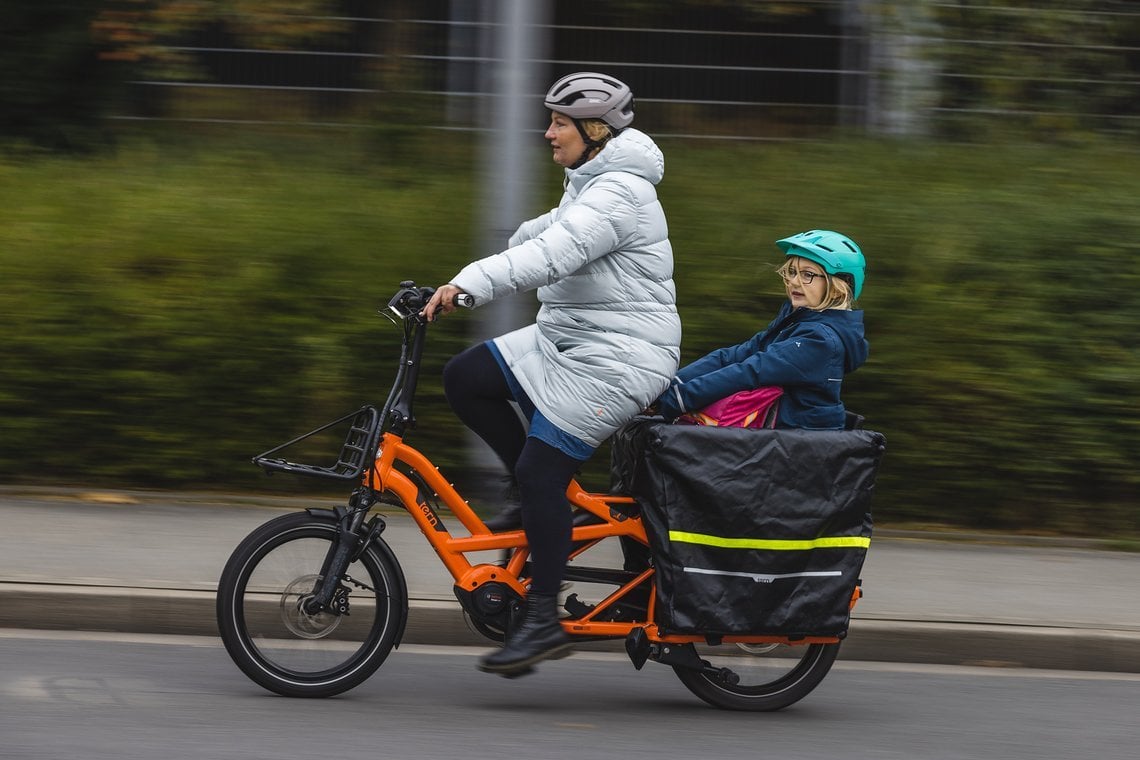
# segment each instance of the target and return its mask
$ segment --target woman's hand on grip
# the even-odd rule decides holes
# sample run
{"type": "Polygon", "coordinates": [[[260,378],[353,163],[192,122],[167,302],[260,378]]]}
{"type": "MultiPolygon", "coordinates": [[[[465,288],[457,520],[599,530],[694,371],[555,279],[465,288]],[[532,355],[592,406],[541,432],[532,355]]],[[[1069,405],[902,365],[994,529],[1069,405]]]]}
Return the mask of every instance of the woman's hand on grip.
{"type": "Polygon", "coordinates": [[[429,322],[434,321],[436,317],[453,312],[456,308],[456,298],[465,294],[455,285],[449,283],[439,287],[434,293],[420,313],[429,322]]]}

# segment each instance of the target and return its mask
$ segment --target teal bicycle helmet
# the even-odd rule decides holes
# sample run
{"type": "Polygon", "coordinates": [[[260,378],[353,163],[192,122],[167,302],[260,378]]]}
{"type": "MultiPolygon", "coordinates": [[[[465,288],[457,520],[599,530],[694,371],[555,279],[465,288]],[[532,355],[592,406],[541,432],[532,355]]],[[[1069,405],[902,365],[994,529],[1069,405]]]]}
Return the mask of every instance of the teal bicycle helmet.
{"type": "Polygon", "coordinates": [[[860,248],[854,241],[842,234],[828,230],[810,230],[776,241],[777,245],[789,256],[797,256],[811,260],[821,265],[828,274],[845,278],[852,287],[854,299],[858,299],[861,293],[865,275],[865,258],[860,248]]]}

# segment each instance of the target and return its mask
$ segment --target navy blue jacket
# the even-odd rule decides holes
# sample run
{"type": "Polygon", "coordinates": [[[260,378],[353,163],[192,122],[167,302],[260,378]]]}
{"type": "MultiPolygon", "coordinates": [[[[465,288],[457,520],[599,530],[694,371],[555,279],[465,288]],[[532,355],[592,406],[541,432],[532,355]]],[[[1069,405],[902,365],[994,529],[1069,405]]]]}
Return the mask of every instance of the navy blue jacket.
{"type": "Polygon", "coordinates": [[[679,370],[670,387],[657,401],[659,411],[669,420],[687,411],[698,411],[713,402],[737,392],[770,385],[781,386],[785,391],[779,402],[777,428],[843,429],[845,421],[845,409],[840,398],[843,377],[866,362],[869,346],[864,337],[863,311],[830,309],[819,311],[803,308],[793,310],[790,302],[785,302],[775,319],[762,331],[743,343],[714,351],[679,370]]]}

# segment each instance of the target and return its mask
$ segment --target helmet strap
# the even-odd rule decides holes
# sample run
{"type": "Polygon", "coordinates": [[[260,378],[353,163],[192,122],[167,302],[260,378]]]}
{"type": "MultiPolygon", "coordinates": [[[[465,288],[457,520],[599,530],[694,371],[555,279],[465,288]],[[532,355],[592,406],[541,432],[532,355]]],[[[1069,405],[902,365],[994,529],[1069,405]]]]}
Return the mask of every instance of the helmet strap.
{"type": "MultiPolygon", "coordinates": [[[[577,119],[572,120],[586,146],[583,152],[577,161],[569,167],[572,170],[579,168],[588,161],[593,150],[604,146],[608,140],[598,141],[594,140],[588,136],[582,125],[581,120],[577,119]]],[[[611,136],[612,138],[613,132],[611,127],[611,136]]]]}

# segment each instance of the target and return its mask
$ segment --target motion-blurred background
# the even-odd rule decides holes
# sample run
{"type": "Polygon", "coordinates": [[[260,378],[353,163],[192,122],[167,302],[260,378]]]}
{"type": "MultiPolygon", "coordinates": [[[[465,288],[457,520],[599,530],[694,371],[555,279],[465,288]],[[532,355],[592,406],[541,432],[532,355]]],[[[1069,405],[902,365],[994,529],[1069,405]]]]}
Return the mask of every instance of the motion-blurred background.
{"type": "MultiPolygon", "coordinates": [[[[1140,431],[1140,6],[1104,0],[673,0],[608,0],[4,0],[0,39],[0,481],[7,485],[292,492],[315,485],[262,476],[248,457],[386,395],[400,336],[377,312],[404,278],[437,286],[471,259],[498,251],[517,223],[551,208],[561,193],[560,171],[550,160],[541,95],[554,78],[574,70],[602,70],[624,79],[636,93],[638,127],[656,138],[666,155],[666,178],[659,188],[672,231],[686,361],[763,328],[783,299],[774,240],[816,226],[841,230],[861,243],[870,263],[863,298],[872,350],[870,363],[847,380],[844,400],[889,442],[874,504],[880,525],[954,527],[1109,537],[1137,547],[1140,431]]],[[[533,298],[450,318],[435,329],[411,441],[459,484],[475,490],[485,467],[443,400],[437,377],[445,359],[472,341],[533,315],[533,298]]],[[[606,488],[608,452],[602,451],[582,474],[589,487],[606,488]]]]}

